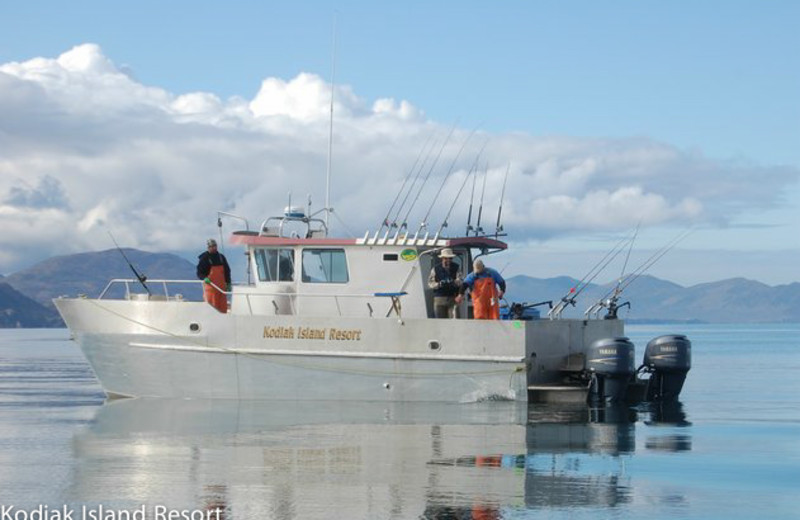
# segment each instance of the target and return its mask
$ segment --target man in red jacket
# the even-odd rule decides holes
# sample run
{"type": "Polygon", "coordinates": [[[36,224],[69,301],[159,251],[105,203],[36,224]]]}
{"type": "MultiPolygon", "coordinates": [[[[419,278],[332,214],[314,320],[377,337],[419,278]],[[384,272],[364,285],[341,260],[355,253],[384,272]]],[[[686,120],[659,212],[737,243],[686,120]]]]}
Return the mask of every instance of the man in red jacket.
{"type": "Polygon", "coordinates": [[[499,300],[503,298],[506,288],[506,282],[498,272],[485,266],[482,260],[478,259],[473,262],[473,271],[465,278],[461,287],[456,301],[460,304],[466,290],[471,290],[473,305],[474,319],[489,319],[494,320],[499,319],[499,300]]]}

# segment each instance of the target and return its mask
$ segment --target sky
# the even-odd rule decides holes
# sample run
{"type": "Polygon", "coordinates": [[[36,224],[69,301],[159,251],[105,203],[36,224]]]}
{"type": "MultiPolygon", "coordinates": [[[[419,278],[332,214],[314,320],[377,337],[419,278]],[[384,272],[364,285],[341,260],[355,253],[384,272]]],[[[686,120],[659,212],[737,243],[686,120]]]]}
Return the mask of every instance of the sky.
{"type": "MultiPolygon", "coordinates": [[[[397,213],[415,231],[424,220],[435,233],[453,204],[446,234],[463,234],[474,178],[479,192],[486,177],[484,229],[493,232],[504,179],[508,171],[502,214],[510,250],[492,260],[507,275],[583,277],[619,240],[640,226],[627,270],[635,268],[685,230],[694,230],[647,272],[686,285],[742,276],[774,285],[800,281],[800,66],[799,3],[786,1],[448,2],[281,2],[31,2],[0,3],[0,273],[9,274],[53,255],[111,248],[110,231],[121,245],[194,257],[216,230],[217,210],[245,216],[253,228],[291,201],[303,204],[310,193],[314,210],[324,207],[331,87],[333,77],[332,234],[361,236],[379,226],[407,178],[430,176],[413,208],[397,213]]],[[[597,281],[614,279],[624,266],[614,264],[597,281]]],[[[237,221],[226,219],[224,233],[235,229],[237,221]]]]}

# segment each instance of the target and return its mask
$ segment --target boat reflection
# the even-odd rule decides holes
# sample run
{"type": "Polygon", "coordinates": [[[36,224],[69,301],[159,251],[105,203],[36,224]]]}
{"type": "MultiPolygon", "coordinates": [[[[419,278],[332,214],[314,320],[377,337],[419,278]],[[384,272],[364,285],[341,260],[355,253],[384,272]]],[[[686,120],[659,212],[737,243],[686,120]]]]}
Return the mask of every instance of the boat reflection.
{"type": "Polygon", "coordinates": [[[675,401],[644,403],[639,408],[650,417],[644,421],[647,426],[667,428],[668,432],[659,432],[654,428],[654,434],[647,437],[645,446],[648,450],[668,452],[675,452],[690,451],[692,446],[691,436],[687,433],[676,433],[671,430],[675,428],[685,428],[691,426],[691,422],[688,421],[681,402],[675,401]]]}
{"type": "Polygon", "coordinates": [[[73,439],[76,465],[68,493],[69,503],[114,505],[117,509],[132,509],[143,506],[221,512],[219,518],[234,519],[256,518],[293,519],[324,518],[501,518],[513,510],[558,507],[611,507],[630,501],[632,482],[624,470],[626,459],[634,456],[637,412],[628,408],[546,407],[514,402],[454,404],[434,403],[209,401],[128,399],[102,405],[89,428],[73,439]]]}

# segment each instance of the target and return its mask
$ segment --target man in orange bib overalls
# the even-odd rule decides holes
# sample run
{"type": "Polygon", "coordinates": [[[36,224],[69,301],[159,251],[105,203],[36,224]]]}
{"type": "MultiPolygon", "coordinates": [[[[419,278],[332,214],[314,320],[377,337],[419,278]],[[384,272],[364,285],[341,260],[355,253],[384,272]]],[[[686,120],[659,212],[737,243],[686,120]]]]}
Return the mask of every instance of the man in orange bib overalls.
{"type": "Polygon", "coordinates": [[[485,266],[481,260],[475,260],[473,264],[473,271],[463,281],[457,301],[460,305],[465,290],[469,289],[472,295],[474,319],[499,319],[499,301],[503,296],[506,289],[506,282],[498,272],[485,266]]]}
{"type": "Polygon", "coordinates": [[[222,313],[226,313],[228,309],[228,304],[226,294],[217,289],[217,287],[226,291],[230,291],[231,285],[231,277],[230,268],[224,255],[218,252],[217,247],[217,242],[213,239],[207,240],[207,251],[198,256],[199,259],[197,267],[197,275],[198,279],[204,280],[204,300],[222,313]]]}

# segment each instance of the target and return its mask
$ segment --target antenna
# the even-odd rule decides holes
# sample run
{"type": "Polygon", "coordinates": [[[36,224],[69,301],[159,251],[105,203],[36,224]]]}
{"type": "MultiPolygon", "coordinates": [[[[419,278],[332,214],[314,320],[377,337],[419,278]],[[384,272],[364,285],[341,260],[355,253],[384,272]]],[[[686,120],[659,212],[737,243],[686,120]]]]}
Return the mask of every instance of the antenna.
{"type": "Polygon", "coordinates": [[[510,161],[509,161],[505,175],[501,193],[500,203],[499,205],[496,226],[495,237],[499,237],[501,232],[503,228],[500,224],[505,190],[508,176],[510,169],[510,161]]]}
{"type": "Polygon", "coordinates": [[[332,156],[333,134],[334,97],[335,89],[336,40],[336,33],[337,15],[335,12],[333,23],[332,47],[331,84],[330,114],[329,133],[327,160],[326,183],[325,216],[325,225],[327,230],[329,224],[329,217],[332,209],[330,203],[330,189],[332,156]]]}

